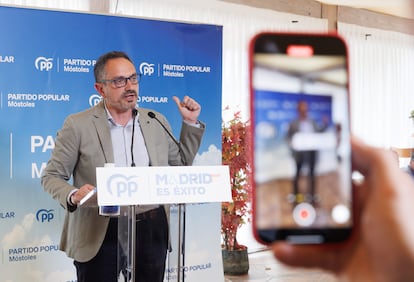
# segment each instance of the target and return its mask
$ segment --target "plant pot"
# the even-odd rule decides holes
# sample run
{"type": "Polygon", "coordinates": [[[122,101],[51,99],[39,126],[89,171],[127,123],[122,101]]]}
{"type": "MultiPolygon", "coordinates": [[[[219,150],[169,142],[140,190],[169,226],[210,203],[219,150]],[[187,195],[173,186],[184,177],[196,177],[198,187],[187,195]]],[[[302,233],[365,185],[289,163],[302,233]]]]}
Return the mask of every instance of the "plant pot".
{"type": "Polygon", "coordinates": [[[233,250],[233,251],[222,249],[222,254],[224,274],[229,275],[240,275],[247,274],[249,269],[249,264],[247,248],[243,248],[245,249],[237,250],[233,250]]]}

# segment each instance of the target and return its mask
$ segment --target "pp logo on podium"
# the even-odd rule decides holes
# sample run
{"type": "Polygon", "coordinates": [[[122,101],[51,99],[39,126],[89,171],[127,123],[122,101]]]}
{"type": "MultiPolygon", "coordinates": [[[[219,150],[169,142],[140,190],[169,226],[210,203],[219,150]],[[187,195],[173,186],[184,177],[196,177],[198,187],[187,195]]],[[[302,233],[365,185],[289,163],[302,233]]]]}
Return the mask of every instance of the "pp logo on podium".
{"type": "Polygon", "coordinates": [[[138,192],[138,186],[137,182],[138,176],[132,175],[134,176],[126,176],[122,174],[113,174],[113,175],[109,177],[107,181],[107,185],[106,189],[110,195],[115,196],[119,198],[124,197],[130,197],[134,194],[138,192]]]}

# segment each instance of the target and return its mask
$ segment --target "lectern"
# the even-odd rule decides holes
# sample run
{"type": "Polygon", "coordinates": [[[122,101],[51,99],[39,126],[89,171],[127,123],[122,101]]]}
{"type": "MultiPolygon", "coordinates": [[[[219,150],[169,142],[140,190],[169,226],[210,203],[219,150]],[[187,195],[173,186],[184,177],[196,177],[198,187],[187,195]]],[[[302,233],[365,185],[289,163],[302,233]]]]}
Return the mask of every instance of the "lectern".
{"type": "Polygon", "coordinates": [[[127,256],[127,270],[130,274],[129,281],[135,282],[135,251],[136,227],[135,222],[136,206],[141,205],[176,204],[179,208],[178,251],[177,281],[184,281],[184,274],[181,270],[185,263],[184,259],[185,255],[184,245],[185,229],[185,205],[191,203],[227,202],[232,200],[230,185],[229,166],[164,166],[162,167],[101,167],[96,169],[97,179],[97,200],[99,206],[121,206],[121,215],[119,219],[120,225],[119,238],[121,247],[127,256]]]}

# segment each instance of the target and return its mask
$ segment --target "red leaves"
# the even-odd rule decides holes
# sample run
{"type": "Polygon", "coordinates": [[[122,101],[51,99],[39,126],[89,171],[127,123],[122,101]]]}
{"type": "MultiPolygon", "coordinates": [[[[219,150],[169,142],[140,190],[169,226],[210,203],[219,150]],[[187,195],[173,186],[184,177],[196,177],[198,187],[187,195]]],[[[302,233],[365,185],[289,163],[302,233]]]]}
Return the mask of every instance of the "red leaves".
{"type": "Polygon", "coordinates": [[[244,219],[250,212],[249,205],[251,193],[250,174],[250,152],[251,148],[249,140],[250,128],[249,122],[243,122],[240,115],[240,112],[236,112],[231,120],[227,123],[223,122],[222,127],[222,164],[229,166],[233,202],[222,203],[222,224],[221,231],[224,243],[224,248],[230,250],[240,248],[236,238],[238,228],[245,223],[244,219]]]}

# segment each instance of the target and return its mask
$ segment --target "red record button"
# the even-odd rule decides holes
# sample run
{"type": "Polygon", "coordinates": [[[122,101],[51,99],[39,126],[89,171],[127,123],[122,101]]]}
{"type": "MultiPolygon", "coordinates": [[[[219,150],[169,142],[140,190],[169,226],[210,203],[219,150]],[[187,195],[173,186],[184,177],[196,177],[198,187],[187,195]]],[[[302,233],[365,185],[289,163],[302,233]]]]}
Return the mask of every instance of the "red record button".
{"type": "Polygon", "coordinates": [[[293,213],[293,217],[296,223],[300,226],[309,226],[313,224],[316,218],[316,212],[314,208],[311,204],[305,202],[299,204],[294,208],[293,213]]]}

